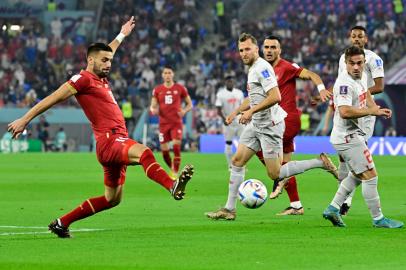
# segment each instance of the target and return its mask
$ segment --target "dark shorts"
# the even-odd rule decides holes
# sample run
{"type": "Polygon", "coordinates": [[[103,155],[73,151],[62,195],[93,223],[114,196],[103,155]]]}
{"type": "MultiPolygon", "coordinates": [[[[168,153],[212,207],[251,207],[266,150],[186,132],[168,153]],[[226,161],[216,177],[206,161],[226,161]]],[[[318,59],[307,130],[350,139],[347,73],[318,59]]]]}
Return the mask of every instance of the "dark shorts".
{"type": "Polygon", "coordinates": [[[290,114],[285,119],[285,131],[283,137],[283,152],[285,153],[289,153],[294,152],[294,138],[299,134],[301,127],[301,125],[300,114],[290,114]]]}
{"type": "Polygon", "coordinates": [[[160,124],[159,127],[159,140],[161,144],[169,142],[173,140],[180,140],[182,139],[183,131],[183,124],[181,123],[179,124],[160,124]]]}
{"type": "Polygon", "coordinates": [[[128,151],[131,146],[138,143],[122,134],[106,134],[106,137],[101,138],[97,141],[96,148],[96,152],[98,160],[103,166],[104,174],[104,184],[110,187],[116,187],[125,183],[126,170],[128,163],[129,165],[128,151]]]}

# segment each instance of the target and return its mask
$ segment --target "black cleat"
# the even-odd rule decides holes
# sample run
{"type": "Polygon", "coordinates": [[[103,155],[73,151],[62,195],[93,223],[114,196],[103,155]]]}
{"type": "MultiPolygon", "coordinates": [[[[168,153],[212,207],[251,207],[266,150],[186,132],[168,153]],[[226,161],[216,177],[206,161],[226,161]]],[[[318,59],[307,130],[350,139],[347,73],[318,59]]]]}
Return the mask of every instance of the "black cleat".
{"type": "Polygon", "coordinates": [[[172,195],[175,200],[182,200],[185,194],[185,189],[188,182],[192,177],[194,172],[194,170],[193,165],[188,164],[184,167],[179,176],[177,180],[175,181],[173,186],[171,192],[172,195]]]}
{"type": "Polygon", "coordinates": [[[350,207],[347,203],[343,203],[343,204],[340,208],[340,215],[344,216],[347,215],[350,208],[350,207]]]}
{"type": "Polygon", "coordinates": [[[63,238],[71,238],[70,231],[69,233],[69,229],[63,226],[58,219],[56,219],[48,225],[48,229],[53,233],[57,235],[58,237],[63,238]]]}

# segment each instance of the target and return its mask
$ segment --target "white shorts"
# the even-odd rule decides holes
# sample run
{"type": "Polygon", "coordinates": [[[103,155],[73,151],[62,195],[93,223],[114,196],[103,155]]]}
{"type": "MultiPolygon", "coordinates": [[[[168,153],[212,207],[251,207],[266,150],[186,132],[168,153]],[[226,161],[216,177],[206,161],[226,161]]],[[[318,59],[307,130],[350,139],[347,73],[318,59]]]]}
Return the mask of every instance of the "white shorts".
{"type": "Polygon", "coordinates": [[[262,149],[264,158],[268,158],[272,159],[280,157],[283,153],[283,142],[282,140],[285,128],[285,124],[283,120],[275,125],[260,128],[256,126],[251,122],[245,127],[241,135],[239,143],[244,145],[256,152],[262,149]]]}
{"type": "Polygon", "coordinates": [[[333,144],[333,146],[336,150],[338,154],[346,163],[350,170],[354,172],[355,174],[359,174],[364,172],[375,167],[372,156],[366,143],[364,140],[364,137],[354,134],[347,137],[348,143],[340,144],[333,144]]]}
{"type": "Polygon", "coordinates": [[[225,141],[232,141],[234,137],[240,137],[242,132],[244,128],[244,126],[240,124],[234,124],[230,125],[227,126],[225,125],[224,124],[223,129],[224,137],[225,141]]]}

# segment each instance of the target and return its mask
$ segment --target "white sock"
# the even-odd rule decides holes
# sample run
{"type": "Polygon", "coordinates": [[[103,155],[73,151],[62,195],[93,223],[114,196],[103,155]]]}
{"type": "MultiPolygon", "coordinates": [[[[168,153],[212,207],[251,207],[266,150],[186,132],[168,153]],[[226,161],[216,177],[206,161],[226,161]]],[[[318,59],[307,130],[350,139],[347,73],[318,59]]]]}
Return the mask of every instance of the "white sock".
{"type": "Polygon", "coordinates": [[[291,201],[290,206],[296,209],[302,208],[302,205],[300,201],[294,201],[296,202],[292,202],[291,201]]]}
{"type": "Polygon", "coordinates": [[[341,160],[339,165],[338,172],[338,181],[341,181],[348,176],[349,170],[347,165],[346,162],[341,162],[341,160]]]}
{"type": "Polygon", "coordinates": [[[354,191],[355,190],[357,186],[361,184],[361,180],[355,176],[351,173],[348,174],[348,175],[341,183],[331,203],[331,205],[338,209],[340,209],[340,208],[350,193],[354,191]]]}
{"type": "Polygon", "coordinates": [[[295,161],[290,161],[281,166],[280,172],[279,179],[280,180],[284,178],[288,178],[294,175],[296,175],[304,172],[310,169],[317,168],[323,168],[324,166],[323,162],[319,159],[313,159],[309,160],[295,161]]]}
{"type": "Polygon", "coordinates": [[[232,145],[230,145],[226,144],[225,147],[225,154],[229,168],[231,164],[231,159],[233,155],[232,150],[232,145]]]}
{"type": "Polygon", "coordinates": [[[349,206],[351,206],[353,197],[355,193],[355,190],[353,190],[348,196],[344,203],[345,203],[349,206]]]}
{"type": "Polygon", "coordinates": [[[380,198],[377,189],[378,176],[375,177],[370,179],[371,180],[363,181],[362,184],[362,193],[365,201],[369,209],[371,215],[374,220],[379,220],[383,218],[385,216],[383,216],[380,204],[380,198]]]}
{"type": "Polygon", "coordinates": [[[232,210],[236,208],[236,204],[238,196],[238,188],[243,181],[244,181],[245,173],[245,167],[238,167],[231,165],[231,169],[229,187],[228,198],[225,206],[228,210],[232,210]]]}

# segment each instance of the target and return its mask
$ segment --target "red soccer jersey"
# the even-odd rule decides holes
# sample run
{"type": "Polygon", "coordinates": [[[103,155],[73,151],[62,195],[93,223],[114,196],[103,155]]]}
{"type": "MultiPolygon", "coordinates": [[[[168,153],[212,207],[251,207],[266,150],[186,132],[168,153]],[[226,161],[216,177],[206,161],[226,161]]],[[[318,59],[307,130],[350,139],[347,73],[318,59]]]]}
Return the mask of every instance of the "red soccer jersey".
{"type": "Polygon", "coordinates": [[[296,80],[303,69],[296,64],[290,62],[284,59],[280,59],[280,60],[274,68],[275,73],[277,78],[278,86],[280,90],[281,95],[281,99],[280,106],[287,112],[289,118],[289,114],[295,114],[299,113],[296,102],[296,80]]]}
{"type": "Polygon", "coordinates": [[[106,78],[101,79],[87,71],[83,70],[78,74],[73,76],[68,82],[69,85],[73,87],[72,91],[74,91],[76,98],[90,122],[95,135],[96,141],[107,132],[113,132],[125,135],[127,134],[125,123],[122,113],[117,103],[109,86],[109,84],[106,78]]]}
{"type": "Polygon", "coordinates": [[[162,84],[154,88],[153,92],[153,96],[157,99],[159,106],[159,120],[160,124],[182,124],[182,119],[178,113],[181,109],[182,100],[188,96],[187,89],[183,86],[177,83],[175,83],[172,87],[168,88],[162,84]]]}

